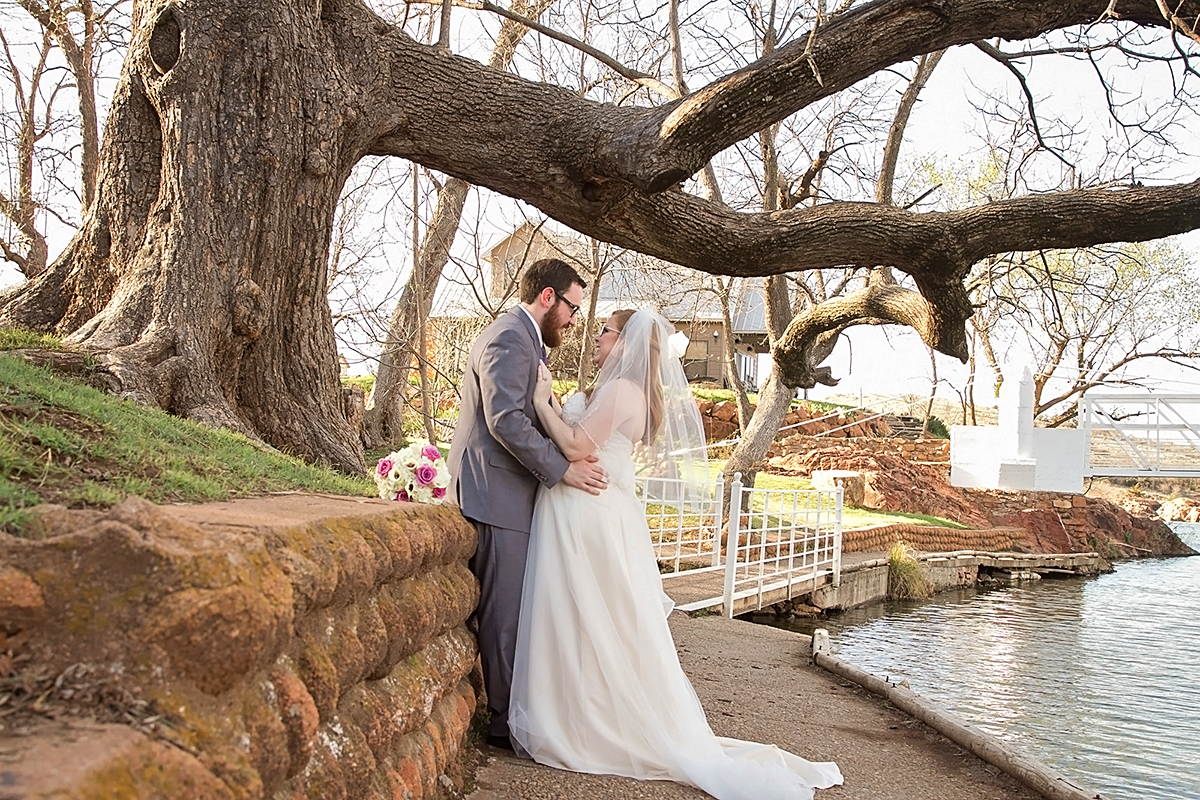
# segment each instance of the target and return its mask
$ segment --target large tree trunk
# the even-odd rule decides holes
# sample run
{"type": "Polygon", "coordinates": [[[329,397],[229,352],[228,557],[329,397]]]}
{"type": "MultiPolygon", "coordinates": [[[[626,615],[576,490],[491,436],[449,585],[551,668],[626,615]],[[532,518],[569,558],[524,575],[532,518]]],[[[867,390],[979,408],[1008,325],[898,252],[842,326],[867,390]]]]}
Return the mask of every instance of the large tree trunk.
{"type": "Polygon", "coordinates": [[[332,325],[325,295],[326,259],[336,198],[360,152],[347,135],[357,115],[343,71],[312,3],[223,0],[176,5],[141,1],[134,8],[134,38],[111,107],[96,200],[75,240],[45,275],[25,286],[3,312],[3,321],[72,334],[70,340],[98,354],[112,388],[123,395],[197,421],[238,430],[288,452],[350,471],[365,469],[361,446],[343,415],[332,325]]]}

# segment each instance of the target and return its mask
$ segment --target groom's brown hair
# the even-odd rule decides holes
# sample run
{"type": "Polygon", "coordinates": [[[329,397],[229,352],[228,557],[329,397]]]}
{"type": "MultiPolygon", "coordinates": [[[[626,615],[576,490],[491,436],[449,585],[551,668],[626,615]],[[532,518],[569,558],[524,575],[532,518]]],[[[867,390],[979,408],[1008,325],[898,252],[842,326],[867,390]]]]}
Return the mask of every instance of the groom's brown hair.
{"type": "Polygon", "coordinates": [[[575,269],[559,258],[544,258],[534,262],[521,276],[519,286],[519,298],[522,303],[534,303],[539,294],[547,287],[554,289],[559,296],[567,293],[573,285],[577,284],[586,289],[587,284],[575,269]]]}

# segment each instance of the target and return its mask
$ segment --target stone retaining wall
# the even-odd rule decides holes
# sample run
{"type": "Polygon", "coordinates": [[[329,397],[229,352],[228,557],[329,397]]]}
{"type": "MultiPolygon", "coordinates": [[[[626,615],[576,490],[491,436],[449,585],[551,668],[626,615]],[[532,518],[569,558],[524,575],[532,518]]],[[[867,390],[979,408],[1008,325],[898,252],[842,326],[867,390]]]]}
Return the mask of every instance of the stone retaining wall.
{"type": "MultiPolygon", "coordinates": [[[[886,420],[877,416],[865,417],[852,413],[822,411],[802,404],[787,413],[781,424],[780,436],[796,435],[813,436],[826,433],[824,438],[883,437],[889,436],[892,431],[886,420]]],[[[739,430],[736,405],[731,401],[716,402],[700,399],[697,404],[708,442],[713,443],[736,436],[739,430]]],[[[750,404],[751,414],[756,408],[756,404],[750,404]]]]}
{"type": "Polygon", "coordinates": [[[927,438],[914,440],[897,438],[856,437],[834,440],[824,437],[794,435],[773,443],[768,451],[767,457],[772,466],[787,468],[787,457],[792,456],[802,457],[812,452],[835,446],[853,448],[859,452],[872,453],[887,453],[899,456],[911,462],[944,465],[948,470],[950,458],[950,441],[945,439],[927,438]]]}
{"type": "Polygon", "coordinates": [[[448,782],[477,702],[472,676],[477,646],[463,624],[477,601],[477,584],[465,565],[475,546],[475,533],[454,508],[395,504],[361,498],[290,496],[190,507],[158,507],[136,498],[104,513],[45,509],[29,540],[0,535],[0,629],[30,685],[47,688],[35,714],[26,714],[30,735],[5,741],[18,755],[2,764],[6,790],[18,797],[339,798],[426,798],[438,795],[448,782]],[[98,715],[100,724],[70,725],[75,714],[98,715]],[[55,764],[39,763],[38,753],[51,753],[55,764]]]}
{"type": "Polygon", "coordinates": [[[995,552],[1012,551],[1015,542],[1022,542],[1025,537],[1023,530],[1012,528],[992,528],[981,530],[958,529],[899,523],[860,529],[844,530],[842,534],[842,552],[887,552],[897,541],[902,541],[921,552],[946,552],[962,550],[983,550],[995,552]]]}

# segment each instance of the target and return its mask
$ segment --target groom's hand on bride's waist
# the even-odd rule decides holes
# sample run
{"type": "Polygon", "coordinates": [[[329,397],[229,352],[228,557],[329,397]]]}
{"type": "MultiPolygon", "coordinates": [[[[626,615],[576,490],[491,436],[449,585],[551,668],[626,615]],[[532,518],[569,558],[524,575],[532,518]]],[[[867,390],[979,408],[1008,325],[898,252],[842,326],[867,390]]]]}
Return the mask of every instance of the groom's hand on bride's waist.
{"type": "Polygon", "coordinates": [[[582,490],[594,495],[599,495],[608,485],[608,478],[606,472],[597,463],[598,459],[594,456],[588,456],[583,459],[571,462],[561,481],[567,485],[582,490]]]}

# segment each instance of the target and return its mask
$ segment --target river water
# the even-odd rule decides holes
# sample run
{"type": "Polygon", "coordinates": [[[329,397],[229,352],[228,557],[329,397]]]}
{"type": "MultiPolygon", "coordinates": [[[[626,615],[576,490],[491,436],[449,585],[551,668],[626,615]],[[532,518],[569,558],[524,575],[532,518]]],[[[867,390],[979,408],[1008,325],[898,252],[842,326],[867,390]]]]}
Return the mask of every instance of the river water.
{"type": "MultiPolygon", "coordinates": [[[[796,620],[788,626],[808,634],[816,627],[828,628],[835,653],[849,663],[894,681],[907,679],[913,690],[1044,763],[1087,790],[1100,792],[1105,800],[1200,800],[1200,557],[1144,560],[1118,564],[1114,573],[1093,578],[1046,579],[992,590],[943,593],[924,603],[895,602],[854,610],[820,621],[796,620]]],[[[1175,532],[1200,551],[1200,524],[1174,523],[1175,532]]]]}

